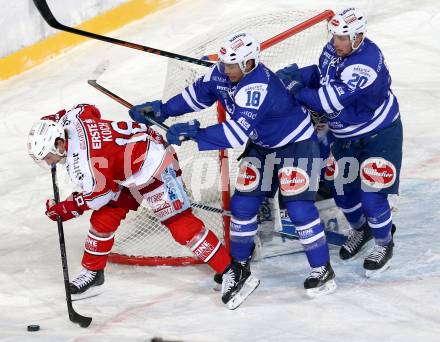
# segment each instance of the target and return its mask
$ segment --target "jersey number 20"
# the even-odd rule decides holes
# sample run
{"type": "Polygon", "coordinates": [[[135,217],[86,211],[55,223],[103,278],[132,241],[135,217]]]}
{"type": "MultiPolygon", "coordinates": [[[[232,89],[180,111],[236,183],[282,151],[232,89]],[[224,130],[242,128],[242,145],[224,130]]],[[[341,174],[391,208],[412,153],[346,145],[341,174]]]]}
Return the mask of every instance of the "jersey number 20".
{"type": "Polygon", "coordinates": [[[359,74],[353,72],[352,77],[354,77],[347,82],[348,86],[352,87],[353,88],[359,87],[360,88],[367,83],[368,79],[368,78],[364,76],[360,76],[359,74]]]}

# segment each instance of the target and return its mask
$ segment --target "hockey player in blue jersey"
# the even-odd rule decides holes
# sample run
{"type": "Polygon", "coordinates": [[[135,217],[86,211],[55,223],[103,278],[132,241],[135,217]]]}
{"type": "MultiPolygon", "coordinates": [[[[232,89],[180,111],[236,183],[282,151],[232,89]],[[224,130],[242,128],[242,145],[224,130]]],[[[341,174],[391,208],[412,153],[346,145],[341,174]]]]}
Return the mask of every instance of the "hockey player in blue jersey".
{"type": "Polygon", "coordinates": [[[167,141],[180,146],[182,138],[190,138],[197,142],[199,150],[211,150],[233,148],[249,143],[240,164],[234,194],[231,200],[231,255],[233,259],[232,267],[223,273],[222,300],[230,308],[236,308],[258,285],[260,281],[251,275],[249,262],[254,245],[254,237],[257,232],[257,212],[266,195],[278,187],[292,221],[296,225],[312,271],[303,284],[309,295],[332,292],[336,287],[333,271],[329,261],[329,251],[324,232],[314,200],[319,178],[319,149],[310,116],[290,95],[279,78],[259,61],[260,44],[247,33],[237,33],[229,37],[218,53],[219,62],[202,77],[165,103],[158,101],[149,102],[133,107],[129,114],[134,120],[149,124],[144,116],[150,116],[161,123],[169,117],[200,110],[220,101],[230,116],[226,122],[202,128],[196,120],[171,126],[167,133],[167,141]]]}
{"type": "Polygon", "coordinates": [[[299,102],[312,110],[325,114],[328,125],[335,140],[332,146],[333,157],[338,161],[336,171],[338,175],[334,180],[336,203],[343,211],[352,228],[347,241],[340,249],[340,257],[345,260],[354,257],[368,241],[374,238],[375,244],[363,263],[367,276],[380,272],[388,268],[393,254],[393,234],[392,215],[388,199],[388,194],[397,194],[402,156],[402,127],[397,100],[390,88],[391,79],[381,51],[372,41],[365,37],[367,21],[359,9],[347,8],[334,16],[328,23],[328,29],[331,39],[324,48],[319,60],[319,65],[314,65],[300,69],[293,65],[276,72],[285,83],[291,82],[287,87],[299,102]]]}

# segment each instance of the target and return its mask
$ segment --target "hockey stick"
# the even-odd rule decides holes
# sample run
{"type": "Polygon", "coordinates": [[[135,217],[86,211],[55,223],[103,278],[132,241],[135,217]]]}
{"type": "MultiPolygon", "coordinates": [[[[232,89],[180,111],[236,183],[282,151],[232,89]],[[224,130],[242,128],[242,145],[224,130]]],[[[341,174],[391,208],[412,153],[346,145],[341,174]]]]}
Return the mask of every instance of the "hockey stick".
{"type": "MultiPolygon", "coordinates": [[[[69,284],[69,278],[68,269],[67,258],[63,228],[63,225],[60,216],[57,216],[57,220],[59,240],[60,249],[63,272],[64,282],[69,319],[74,323],[79,324],[81,327],[86,328],[90,325],[92,321],[92,317],[86,317],[79,314],[73,309],[72,302],[71,294],[69,284]]],[[[59,193],[56,178],[56,165],[54,164],[51,168],[53,190],[54,194],[54,199],[56,203],[59,203],[59,193]]]]}
{"type": "Polygon", "coordinates": [[[86,31],[63,25],[57,21],[47,4],[47,0],[33,0],[36,7],[47,24],[53,28],[94,39],[100,40],[109,43],[131,48],[158,55],[183,61],[203,66],[209,67],[213,65],[213,63],[178,54],[133,43],[101,35],[86,31]]]}
{"type": "MultiPolygon", "coordinates": [[[[100,91],[114,100],[119,103],[130,109],[134,106],[124,99],[117,95],[112,92],[106,88],[99,84],[98,84],[96,80],[87,80],[88,84],[100,91]]],[[[222,215],[231,216],[230,212],[219,208],[203,205],[205,204],[191,202],[191,207],[222,214],[222,215]]],[[[144,117],[153,124],[156,125],[166,131],[170,128],[167,125],[159,123],[147,116],[144,117]]],[[[186,138],[182,140],[185,141],[192,139],[186,138]]]]}
{"type": "MultiPolygon", "coordinates": [[[[100,91],[114,100],[119,103],[123,105],[129,109],[130,109],[134,106],[132,104],[120,97],[104,87],[102,85],[98,84],[96,80],[87,80],[88,84],[100,91]]],[[[166,131],[170,128],[167,125],[156,122],[155,120],[147,116],[144,117],[151,123],[159,127],[165,131],[166,131]]]]}

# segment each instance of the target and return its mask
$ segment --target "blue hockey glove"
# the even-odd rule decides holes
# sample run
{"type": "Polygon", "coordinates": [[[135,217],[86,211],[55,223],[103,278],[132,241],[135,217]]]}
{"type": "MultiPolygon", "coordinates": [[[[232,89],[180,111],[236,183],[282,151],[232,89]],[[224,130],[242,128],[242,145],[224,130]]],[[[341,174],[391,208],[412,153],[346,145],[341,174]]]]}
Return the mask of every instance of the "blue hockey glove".
{"type": "Polygon", "coordinates": [[[186,123],[180,123],[172,125],[168,130],[166,134],[166,138],[168,143],[180,146],[182,142],[185,138],[190,139],[195,137],[199,131],[200,123],[198,120],[192,120],[186,123]]]}
{"type": "Polygon", "coordinates": [[[168,117],[163,111],[162,107],[162,103],[159,99],[151,102],[145,102],[145,103],[133,106],[129,111],[129,115],[133,120],[138,122],[143,123],[149,126],[154,125],[150,121],[145,118],[148,117],[159,123],[163,123],[168,117]]]}
{"type": "Polygon", "coordinates": [[[295,63],[277,71],[276,74],[281,80],[284,84],[289,93],[293,95],[305,86],[302,81],[301,74],[299,70],[298,65],[295,63]]]}

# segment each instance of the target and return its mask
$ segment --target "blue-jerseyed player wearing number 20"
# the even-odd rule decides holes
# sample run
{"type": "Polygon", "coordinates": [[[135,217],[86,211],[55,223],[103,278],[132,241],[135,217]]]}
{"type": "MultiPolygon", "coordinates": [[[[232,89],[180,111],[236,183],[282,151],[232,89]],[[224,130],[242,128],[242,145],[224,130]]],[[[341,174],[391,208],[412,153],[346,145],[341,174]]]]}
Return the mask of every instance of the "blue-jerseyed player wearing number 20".
{"type": "Polygon", "coordinates": [[[310,296],[332,292],[336,287],[334,279],[335,275],[329,261],[329,250],[317,208],[314,203],[319,175],[319,149],[310,116],[288,92],[279,78],[259,61],[260,44],[246,32],[240,32],[230,36],[218,51],[219,62],[210,68],[204,76],[165,103],[154,101],[135,106],[130,111],[130,115],[134,120],[148,124],[144,116],[150,116],[161,123],[171,116],[177,116],[190,112],[199,111],[212,105],[219,99],[231,118],[225,122],[201,129],[197,120],[171,126],[167,133],[168,143],[180,145],[182,137],[189,137],[197,142],[199,150],[214,150],[238,147],[249,142],[240,165],[234,194],[231,200],[232,221],[230,230],[232,266],[222,274],[222,300],[231,309],[236,308],[260,283],[251,273],[249,263],[254,245],[254,237],[257,232],[257,212],[266,195],[278,187],[292,221],[296,227],[312,271],[303,284],[310,296]]]}
{"type": "Polygon", "coordinates": [[[395,227],[392,223],[392,215],[387,195],[398,193],[400,171],[402,158],[402,128],[398,102],[391,89],[391,78],[382,53],[376,44],[366,37],[367,18],[358,8],[346,8],[334,16],[328,23],[328,29],[331,39],[324,47],[318,64],[299,69],[294,65],[284,68],[277,73],[289,89],[289,81],[294,83],[291,92],[299,103],[314,111],[324,114],[334,140],[331,150],[337,166],[339,176],[329,181],[336,185],[341,178],[350,178],[348,163],[344,162],[349,160],[355,166],[351,181],[341,185],[342,190],[334,195],[336,204],[341,208],[352,228],[347,241],[340,249],[340,259],[347,260],[355,257],[370,239],[374,238],[375,244],[365,259],[363,266],[368,277],[381,272],[389,267],[393,253],[393,235],[395,227]]]}

